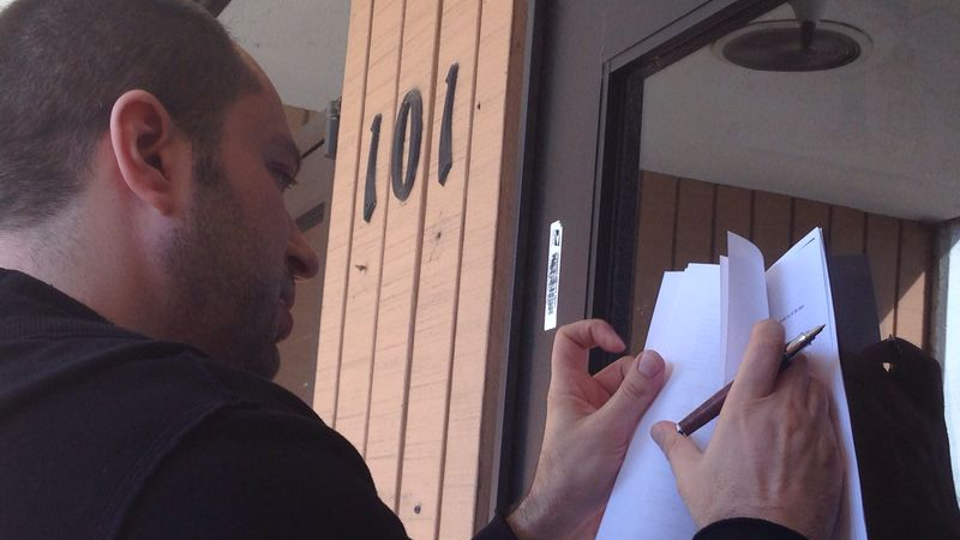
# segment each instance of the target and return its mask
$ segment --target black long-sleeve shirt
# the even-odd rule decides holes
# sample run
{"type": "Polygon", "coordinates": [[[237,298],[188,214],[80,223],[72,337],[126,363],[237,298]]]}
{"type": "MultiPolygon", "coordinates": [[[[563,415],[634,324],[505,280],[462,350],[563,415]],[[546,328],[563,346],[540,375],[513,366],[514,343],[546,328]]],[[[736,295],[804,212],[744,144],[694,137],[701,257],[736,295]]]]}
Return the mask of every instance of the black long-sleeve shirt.
{"type": "MultiPolygon", "coordinates": [[[[156,341],[120,328],[55,289],[21,273],[0,269],[0,538],[24,540],[91,539],[341,539],[352,538],[407,539],[399,519],[379,500],[370,474],[359,454],[343,437],[325,425],[305,403],[273,383],[210,361],[203,353],[186,345],[156,341]]],[[[795,533],[762,521],[736,520],[713,525],[697,535],[698,540],[753,539],[794,540],[795,533]]],[[[501,516],[475,537],[484,540],[516,540],[501,516]]]]}

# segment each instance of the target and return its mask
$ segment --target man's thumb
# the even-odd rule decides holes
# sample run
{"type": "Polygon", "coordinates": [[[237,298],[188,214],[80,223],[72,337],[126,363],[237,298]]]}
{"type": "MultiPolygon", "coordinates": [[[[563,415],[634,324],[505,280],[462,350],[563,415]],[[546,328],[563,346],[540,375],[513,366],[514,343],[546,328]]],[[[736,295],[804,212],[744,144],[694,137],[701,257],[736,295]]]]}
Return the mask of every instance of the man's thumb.
{"type": "Polygon", "coordinates": [[[665,420],[654,425],[651,429],[651,435],[670,463],[675,477],[679,477],[681,473],[693,465],[701,457],[701,451],[693,440],[680,434],[676,428],[676,424],[665,420]]]}

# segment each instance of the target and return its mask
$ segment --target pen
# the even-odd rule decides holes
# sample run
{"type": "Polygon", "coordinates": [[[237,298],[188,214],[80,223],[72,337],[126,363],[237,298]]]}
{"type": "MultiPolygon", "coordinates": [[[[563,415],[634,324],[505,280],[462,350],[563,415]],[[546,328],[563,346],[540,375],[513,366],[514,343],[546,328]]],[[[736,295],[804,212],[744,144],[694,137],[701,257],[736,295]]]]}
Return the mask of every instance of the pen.
{"type": "MultiPolygon", "coordinates": [[[[687,416],[676,425],[677,432],[684,436],[688,436],[718,416],[734,382],[730,382],[687,416]]],[[[822,325],[802,333],[797,337],[786,344],[784,353],[779,370],[782,372],[789,364],[791,359],[805,347],[810,344],[819,333],[824,329],[826,325],[822,325]]]]}

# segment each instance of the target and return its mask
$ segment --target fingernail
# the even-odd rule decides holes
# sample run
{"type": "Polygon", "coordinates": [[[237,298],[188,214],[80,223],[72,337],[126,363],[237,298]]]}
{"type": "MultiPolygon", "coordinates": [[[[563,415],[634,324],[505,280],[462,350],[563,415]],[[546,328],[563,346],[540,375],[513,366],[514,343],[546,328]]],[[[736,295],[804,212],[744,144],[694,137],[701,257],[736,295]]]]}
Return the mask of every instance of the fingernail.
{"type": "Polygon", "coordinates": [[[658,446],[662,448],[663,444],[664,434],[665,436],[664,428],[659,424],[655,424],[651,429],[650,433],[651,437],[658,446]]]}
{"type": "Polygon", "coordinates": [[[638,368],[642,375],[648,378],[656,377],[663,369],[664,365],[662,360],[659,356],[648,351],[642,353],[638,363],[638,368]]]}

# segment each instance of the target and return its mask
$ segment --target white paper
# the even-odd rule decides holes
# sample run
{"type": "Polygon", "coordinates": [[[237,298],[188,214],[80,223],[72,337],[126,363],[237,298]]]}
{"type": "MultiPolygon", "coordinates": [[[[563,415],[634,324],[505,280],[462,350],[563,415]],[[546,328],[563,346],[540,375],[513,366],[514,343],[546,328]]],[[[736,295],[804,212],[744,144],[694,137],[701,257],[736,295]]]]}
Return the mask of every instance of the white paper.
{"type": "MultiPolygon", "coordinates": [[[[666,274],[662,283],[645,348],[658,351],[669,364],[671,370],[665,386],[640,423],[634,435],[611,495],[597,537],[601,539],[660,540],[666,538],[690,538],[696,533],[696,527],[680,497],[669,464],[649,434],[651,426],[658,420],[679,420],[677,411],[689,412],[720,388],[720,372],[716,369],[720,348],[719,324],[720,314],[720,274],[718,265],[691,265],[681,274],[678,287],[676,275],[666,274]],[[671,305],[661,305],[661,299],[672,298],[671,305]]],[[[693,439],[704,445],[712,433],[711,423],[694,434],[693,439]]]]}
{"type": "Polygon", "coordinates": [[[768,299],[763,255],[757,247],[747,240],[733,233],[728,232],[728,271],[727,287],[722,293],[726,310],[722,315],[724,322],[722,331],[725,338],[723,351],[724,385],[734,379],[744,354],[755,323],[769,317],[768,299]]]}
{"type": "Polygon", "coordinates": [[[780,321],[788,339],[821,324],[828,325],[804,351],[814,374],[831,389],[837,412],[838,427],[846,462],[845,494],[834,538],[838,540],[867,540],[859,476],[848,406],[840,365],[838,343],[822,233],[819,228],[812,231],[785,254],[767,273],[767,289],[769,298],[770,316],[780,321]]]}
{"type": "MultiPolygon", "coordinates": [[[[846,460],[846,493],[833,540],[867,540],[860,485],[847,403],[840,368],[832,299],[821,230],[815,229],[788,252],[764,274],[762,255],[753,244],[735,235],[728,236],[729,256],[718,265],[691,265],[683,272],[665,272],[645,347],[660,352],[670,367],[668,382],[637,428],[604,514],[597,537],[606,540],[689,540],[697,530],[676,489],[670,466],[648,433],[656,421],[680,419],[720,388],[737,371],[754,323],[769,316],[782,321],[788,339],[823,323],[827,327],[805,351],[815,375],[828,384],[833,393],[846,460]]],[[[704,449],[712,434],[715,421],[698,430],[692,438],[704,449]]]]}

